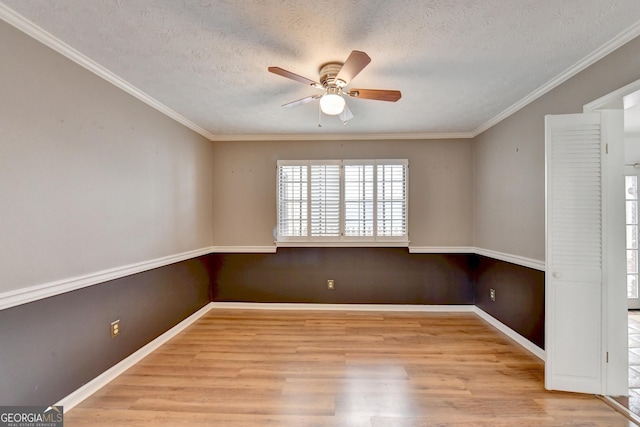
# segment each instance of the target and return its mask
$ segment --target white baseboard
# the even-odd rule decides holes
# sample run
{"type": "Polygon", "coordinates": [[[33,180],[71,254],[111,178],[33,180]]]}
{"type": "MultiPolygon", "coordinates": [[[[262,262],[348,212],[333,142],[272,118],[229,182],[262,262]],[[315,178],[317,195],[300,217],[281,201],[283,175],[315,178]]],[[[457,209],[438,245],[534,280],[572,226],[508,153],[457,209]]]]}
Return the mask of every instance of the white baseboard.
{"type": "Polygon", "coordinates": [[[476,248],[468,246],[409,246],[409,252],[412,253],[437,254],[476,254],[476,248]]]}
{"type": "Polygon", "coordinates": [[[546,355],[545,351],[512,329],[495,318],[476,306],[473,306],[473,312],[486,321],[520,345],[544,362],[546,359],[546,355]]]}
{"type": "Polygon", "coordinates": [[[136,364],[213,309],[285,310],[322,311],[374,311],[397,312],[465,312],[474,313],[485,320],[543,361],[545,360],[544,351],[514,331],[474,305],[414,305],[358,304],[324,304],[302,303],[252,303],[230,302],[211,302],[160,336],[138,350],[123,360],[59,401],[55,405],[64,407],[67,412],[114,379],[136,364]]]}
{"type": "Polygon", "coordinates": [[[331,304],[309,303],[255,303],[233,302],[214,302],[210,304],[215,308],[258,310],[290,310],[313,311],[370,311],[393,312],[472,312],[474,306],[470,305],[406,305],[384,304],[331,304]]]}
{"type": "Polygon", "coordinates": [[[210,305],[215,309],[278,310],[326,311],[373,311],[396,312],[467,312],[474,313],[489,323],[501,332],[506,335],[531,353],[543,361],[545,361],[545,351],[509,327],[474,305],[421,305],[367,304],[325,304],[303,303],[255,303],[233,302],[214,302],[210,305]]]}
{"type": "Polygon", "coordinates": [[[59,401],[55,405],[64,407],[65,411],[68,411],[87,398],[114,379],[165,343],[177,335],[212,309],[213,305],[210,303],[205,306],[166,332],[144,346],[123,360],[59,401]]]}
{"type": "Polygon", "coordinates": [[[621,404],[610,396],[598,395],[596,396],[602,400],[614,409],[632,421],[636,425],[640,426],[640,416],[639,416],[621,404]]]}
{"type": "Polygon", "coordinates": [[[268,245],[266,246],[212,246],[210,249],[212,253],[276,253],[277,249],[276,245],[268,245]]]}

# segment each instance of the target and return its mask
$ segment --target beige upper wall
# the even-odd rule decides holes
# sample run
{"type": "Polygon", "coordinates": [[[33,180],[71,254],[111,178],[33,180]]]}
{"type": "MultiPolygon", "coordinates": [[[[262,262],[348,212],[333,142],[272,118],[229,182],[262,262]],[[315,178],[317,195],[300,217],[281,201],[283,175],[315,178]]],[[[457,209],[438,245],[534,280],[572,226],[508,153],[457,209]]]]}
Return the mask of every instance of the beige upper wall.
{"type": "Polygon", "coordinates": [[[5,23],[0,20],[0,91],[2,98],[0,107],[0,293],[211,246],[212,190],[212,147],[210,142],[5,23]]]}
{"type": "Polygon", "coordinates": [[[381,141],[288,141],[214,142],[214,180],[213,243],[217,246],[272,246],[274,239],[273,233],[276,222],[276,160],[355,159],[380,159],[407,158],[409,162],[409,229],[411,246],[470,246],[472,242],[472,201],[471,192],[472,170],[472,149],[470,140],[413,140],[381,141]]]}
{"type": "Polygon", "coordinates": [[[544,259],[544,114],[580,112],[584,104],[640,78],[640,38],[631,42],[473,140],[214,142],[208,141],[8,25],[0,21],[0,55],[6,59],[0,69],[0,210],[0,293],[209,246],[272,246],[276,218],[275,163],[277,159],[408,158],[410,163],[410,237],[413,246],[476,246],[540,260],[544,259]]]}
{"type": "Polygon", "coordinates": [[[474,139],[473,147],[474,165],[473,207],[474,211],[474,244],[478,247],[539,260],[545,260],[545,168],[544,145],[544,116],[548,114],[581,113],[584,105],[640,78],[640,38],[636,38],[474,139]]]}
{"type": "Polygon", "coordinates": [[[545,259],[544,116],[548,114],[581,113],[583,105],[640,78],[640,38],[632,41],[472,140],[380,141],[342,141],[214,142],[214,216],[213,243],[222,246],[260,246],[273,244],[273,230],[276,220],[275,181],[275,161],[281,159],[410,158],[410,236],[412,246],[473,246],[537,260],[545,259]]]}

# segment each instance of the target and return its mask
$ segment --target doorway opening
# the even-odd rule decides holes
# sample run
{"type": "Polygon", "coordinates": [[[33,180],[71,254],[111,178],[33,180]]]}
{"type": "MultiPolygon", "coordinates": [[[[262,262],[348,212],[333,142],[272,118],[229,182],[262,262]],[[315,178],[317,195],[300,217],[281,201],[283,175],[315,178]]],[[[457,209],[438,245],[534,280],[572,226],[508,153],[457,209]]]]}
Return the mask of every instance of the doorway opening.
{"type": "Polygon", "coordinates": [[[640,90],[623,97],[624,117],[624,155],[625,163],[624,167],[625,181],[625,220],[626,278],[628,313],[628,352],[629,358],[628,375],[629,388],[627,396],[622,396],[616,400],[633,413],[640,416],[640,282],[640,246],[639,242],[640,238],[640,196],[639,192],[640,178],[640,90]]]}
{"type": "MultiPolygon", "coordinates": [[[[624,275],[612,276],[607,286],[617,288],[624,286],[626,295],[626,305],[610,305],[604,309],[603,328],[614,325],[619,329],[621,324],[614,320],[624,314],[624,343],[615,337],[619,331],[608,330],[609,339],[607,347],[608,351],[625,348],[624,358],[614,358],[607,367],[608,371],[628,372],[628,383],[627,394],[611,397],[627,409],[637,420],[640,415],[640,309],[640,254],[640,80],[585,105],[584,111],[613,110],[619,111],[624,118],[621,138],[613,142],[623,150],[623,155],[618,156],[615,164],[610,164],[609,173],[617,176],[624,175],[624,197],[614,203],[624,203],[624,220],[622,225],[617,221],[611,221],[603,225],[605,231],[613,235],[624,226],[624,241],[620,242],[616,241],[608,249],[616,256],[624,256],[624,275]],[[624,255],[617,249],[624,244],[624,255]],[[619,365],[626,359],[624,366],[619,365]]],[[[618,195],[610,194],[610,200],[616,199],[618,195]]],[[[611,263],[620,266],[623,264],[611,263]]]]}
{"type": "MultiPolygon", "coordinates": [[[[629,311],[640,307],[640,79],[584,106],[584,112],[608,112],[621,119],[614,121],[618,134],[612,140],[615,156],[606,156],[607,177],[613,185],[603,189],[603,196],[607,201],[607,219],[603,223],[603,233],[609,236],[603,254],[611,268],[604,275],[602,318],[601,328],[604,334],[603,342],[608,362],[605,366],[606,395],[616,399],[640,421],[640,312],[629,311]]],[[[611,155],[610,147],[607,143],[606,152],[611,155]]]]}

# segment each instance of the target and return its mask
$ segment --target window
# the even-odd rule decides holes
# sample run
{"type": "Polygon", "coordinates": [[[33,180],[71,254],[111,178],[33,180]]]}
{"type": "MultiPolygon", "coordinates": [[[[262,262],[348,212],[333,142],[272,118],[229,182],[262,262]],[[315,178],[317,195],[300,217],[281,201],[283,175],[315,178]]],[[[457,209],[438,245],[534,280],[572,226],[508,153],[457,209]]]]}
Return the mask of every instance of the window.
{"type": "Polygon", "coordinates": [[[367,244],[374,242],[395,242],[399,245],[408,245],[408,186],[408,160],[328,160],[324,161],[278,161],[278,213],[277,240],[279,244],[308,242],[316,244],[322,242],[329,244],[339,243],[352,244],[356,242],[367,244]]]}
{"type": "Polygon", "coordinates": [[[627,270],[627,297],[635,299],[638,298],[638,253],[639,249],[638,240],[638,176],[625,176],[626,192],[626,248],[627,270]]]}

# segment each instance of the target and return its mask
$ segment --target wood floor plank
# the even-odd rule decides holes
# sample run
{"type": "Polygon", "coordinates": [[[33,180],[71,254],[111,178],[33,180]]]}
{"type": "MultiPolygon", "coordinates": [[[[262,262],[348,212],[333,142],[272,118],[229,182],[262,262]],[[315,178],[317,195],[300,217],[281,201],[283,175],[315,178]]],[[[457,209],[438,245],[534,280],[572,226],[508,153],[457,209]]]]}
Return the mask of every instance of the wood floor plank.
{"type": "Polygon", "coordinates": [[[421,313],[275,311],[215,309],[65,415],[65,426],[200,426],[261,427],[306,426],[329,427],[514,426],[598,426],[627,427],[633,424],[594,396],[545,391],[543,386],[544,366],[540,361],[472,313],[421,313]]]}

